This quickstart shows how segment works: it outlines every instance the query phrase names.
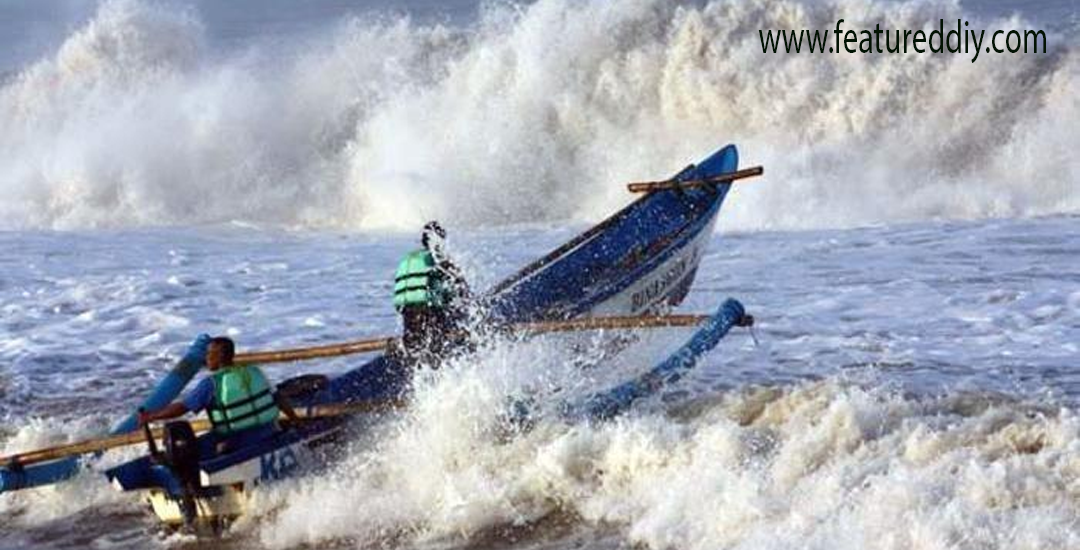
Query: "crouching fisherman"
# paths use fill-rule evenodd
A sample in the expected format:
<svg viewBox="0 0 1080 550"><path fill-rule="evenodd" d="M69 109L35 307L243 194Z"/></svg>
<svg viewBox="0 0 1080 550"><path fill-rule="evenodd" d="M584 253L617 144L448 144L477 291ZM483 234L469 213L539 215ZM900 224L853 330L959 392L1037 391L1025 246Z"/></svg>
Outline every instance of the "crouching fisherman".
<svg viewBox="0 0 1080 550"><path fill-rule="evenodd" d="M409 364L423 363L435 366L453 347L465 344L466 336L465 332L472 295L468 284L458 268L445 253L444 246L446 232L438 222L432 221L424 226L421 236L421 248L410 252L400 261L395 276L393 304L402 317L403 329L402 343L405 362Z"/></svg>
<svg viewBox="0 0 1080 550"><path fill-rule="evenodd" d="M227 337L217 337L210 340L206 354L206 365L211 374L203 379L180 400L155 411L140 412L139 418L140 426L155 421L177 418L185 414L206 411L213 428L211 433L216 437L218 452L227 452L240 445L251 436L260 436L277 429L277 420L282 411L291 419L296 420L295 412L285 401L277 396L262 369L255 365L234 365L235 343Z"/></svg>

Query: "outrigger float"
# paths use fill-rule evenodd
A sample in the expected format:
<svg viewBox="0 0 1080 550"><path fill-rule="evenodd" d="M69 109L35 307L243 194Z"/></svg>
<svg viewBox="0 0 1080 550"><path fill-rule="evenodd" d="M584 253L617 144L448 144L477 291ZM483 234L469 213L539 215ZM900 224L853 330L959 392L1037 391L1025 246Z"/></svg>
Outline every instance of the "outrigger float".
<svg viewBox="0 0 1080 550"><path fill-rule="evenodd" d="M242 514L250 492L261 485L323 467L342 451L339 441L349 420L401 403L407 395L411 375L389 354L380 354L358 367L335 377L307 375L288 380L277 387L306 419L246 435L242 442L225 451L215 448L213 437L195 435L205 424L174 420L155 432L136 433L134 414L119 424L108 439L62 447L66 452L37 451L0 459L0 492L54 483L78 473L83 454L144 440L151 450L147 455L108 469L105 474L120 491L144 491L156 515L167 524L222 525ZM647 193L627 207L496 285L482 297L489 324L539 327L552 322L580 328L645 326L639 319L669 312L683 301L690 289L725 198L734 180L760 174L760 167L739 171L737 149L731 144L696 165L689 166L667 181L630 184L631 191ZM711 316L663 316L651 325L700 325L690 340L670 357L640 377L560 408L566 419L604 419L619 413L635 401L680 378L733 327L753 322L737 301L729 299ZM202 365L187 357L173 369L141 407L157 409L176 398ZM239 355L237 359L250 362L317 357L382 349L389 342L376 339L359 345L327 346L304 351Z"/></svg>

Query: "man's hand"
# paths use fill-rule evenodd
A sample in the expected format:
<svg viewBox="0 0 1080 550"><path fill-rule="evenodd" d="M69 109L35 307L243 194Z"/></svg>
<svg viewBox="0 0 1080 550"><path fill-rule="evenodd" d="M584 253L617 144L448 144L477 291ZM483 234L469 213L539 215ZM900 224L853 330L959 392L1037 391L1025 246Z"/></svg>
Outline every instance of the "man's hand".
<svg viewBox="0 0 1080 550"><path fill-rule="evenodd" d="M174 402L159 410L150 412L144 410L140 410L137 415L139 426L140 428L151 422L161 420L166 420L179 417L187 413L188 411L185 405L181 402Z"/></svg>

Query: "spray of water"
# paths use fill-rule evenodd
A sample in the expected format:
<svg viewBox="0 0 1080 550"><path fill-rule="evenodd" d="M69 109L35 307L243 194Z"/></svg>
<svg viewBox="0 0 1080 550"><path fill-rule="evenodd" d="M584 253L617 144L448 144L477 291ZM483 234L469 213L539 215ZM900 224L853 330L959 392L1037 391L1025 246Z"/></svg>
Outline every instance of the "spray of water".
<svg viewBox="0 0 1080 550"><path fill-rule="evenodd" d="M87 460L87 467L73 479L64 484L6 494L0 500L0 513L13 528L41 525L69 518L85 511L101 507L119 509L130 508L134 503L109 487L96 461ZM8 434L0 433L0 456L77 441L96 436L106 429L102 417L79 417L74 419L42 418L22 418L10 423L17 428ZM131 449L119 456L133 457L142 449Z"/></svg>
<svg viewBox="0 0 1080 550"><path fill-rule="evenodd" d="M410 411L357 443L349 459L326 477L260 494L261 518L242 527L267 546L284 548L342 540L360 546L390 543L456 545L480 534L557 515L596 529L614 529L620 538L652 548L935 548L1068 548L1080 543L1076 502L1080 485L1080 425L1072 411L1041 410L986 396L908 397L877 384L872 389L837 378L780 389L748 388L672 410L647 404L628 416L610 423L570 425L548 416L528 432L508 439L501 435L499 411L508 393L543 364L498 353L483 364L445 373L421 384Z"/></svg>
<svg viewBox="0 0 1080 550"><path fill-rule="evenodd" d="M729 141L740 143L745 159L768 166L768 182L742 185L723 223L740 228L838 226L901 220L1074 213L1080 210L1076 155L1080 62L1070 39L1051 33L1049 54L982 55L975 64L963 55L782 55L761 53L757 29L832 27L840 17L851 27L925 28L942 18L964 17L985 28L1031 27L1019 19L985 21L965 16L957 4L944 0L878 2L869 0L710 2L689 7L665 0L636 0L584 4L562 0L489 5L466 27L419 25L402 18L342 20L318 37L224 53L208 48L198 14L159 5L119 0L108 2L53 55L29 65L0 88L0 216L5 226L62 228L218 222L239 219L284 225L410 228L435 215L463 225L596 218L628 200L619 183L666 176Z"/></svg>

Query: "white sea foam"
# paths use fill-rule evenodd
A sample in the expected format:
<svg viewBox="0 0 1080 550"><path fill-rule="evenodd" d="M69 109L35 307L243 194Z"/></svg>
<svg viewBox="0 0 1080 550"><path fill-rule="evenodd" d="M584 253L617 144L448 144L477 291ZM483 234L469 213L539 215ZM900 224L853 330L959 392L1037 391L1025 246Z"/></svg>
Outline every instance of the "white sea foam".
<svg viewBox="0 0 1080 550"><path fill-rule="evenodd" d="M924 28L942 18L964 17L987 29L1033 26L1021 20L981 20L964 15L956 4L943 0L876 2L867 0L710 2L693 6L662 0L583 3L545 0L523 6L497 3L482 8L478 20L464 27L427 26L402 19L369 17L340 22L320 35L224 51L208 47L198 14L158 4L119 0L103 3L96 17L69 37L55 54L28 66L0 90L0 214L6 227L68 227L182 224L236 220L291 225L410 228L434 216L472 225L559 219L595 220L627 200L621 182L666 176L729 141L741 145L744 162L765 164L768 180L741 186L724 222L740 228L836 226L903 220L1072 213L1080 210L1077 157L1072 150L1080 117L1080 62L1071 38L1050 33L1048 55L982 54L974 64L966 55L881 55L761 54L757 29L830 28L842 17L848 27Z"/></svg>
<svg viewBox="0 0 1080 550"><path fill-rule="evenodd" d="M253 527L264 545L284 548L344 539L361 546L402 539L414 542L453 543L492 529L527 523L557 512L594 527L612 526L627 540L655 548L1071 548L1080 543L1075 502L1080 488L1080 422L1069 410L1040 412L1014 403L962 398L911 399L882 388L868 389L835 379L784 389L748 389L731 393L680 419L657 413L636 415L607 424L567 426L554 421L541 423L533 432L506 442L497 438L497 393L473 373L448 375L443 381L420 392L416 405L398 425L362 448L333 474L299 487L284 488L262 504L275 510L273 520Z"/></svg>
<svg viewBox="0 0 1080 550"><path fill-rule="evenodd" d="M69 517L85 510L101 506L131 504L130 500L111 488L101 473L100 464L96 461L87 461L87 467L71 480L64 484L6 494L0 500L0 513L11 526L27 527ZM108 431L103 418L94 416L85 416L74 419L48 418L19 418L14 432L0 439L0 456L77 441L97 436ZM135 456L138 450L130 449L126 454L129 458Z"/></svg>

